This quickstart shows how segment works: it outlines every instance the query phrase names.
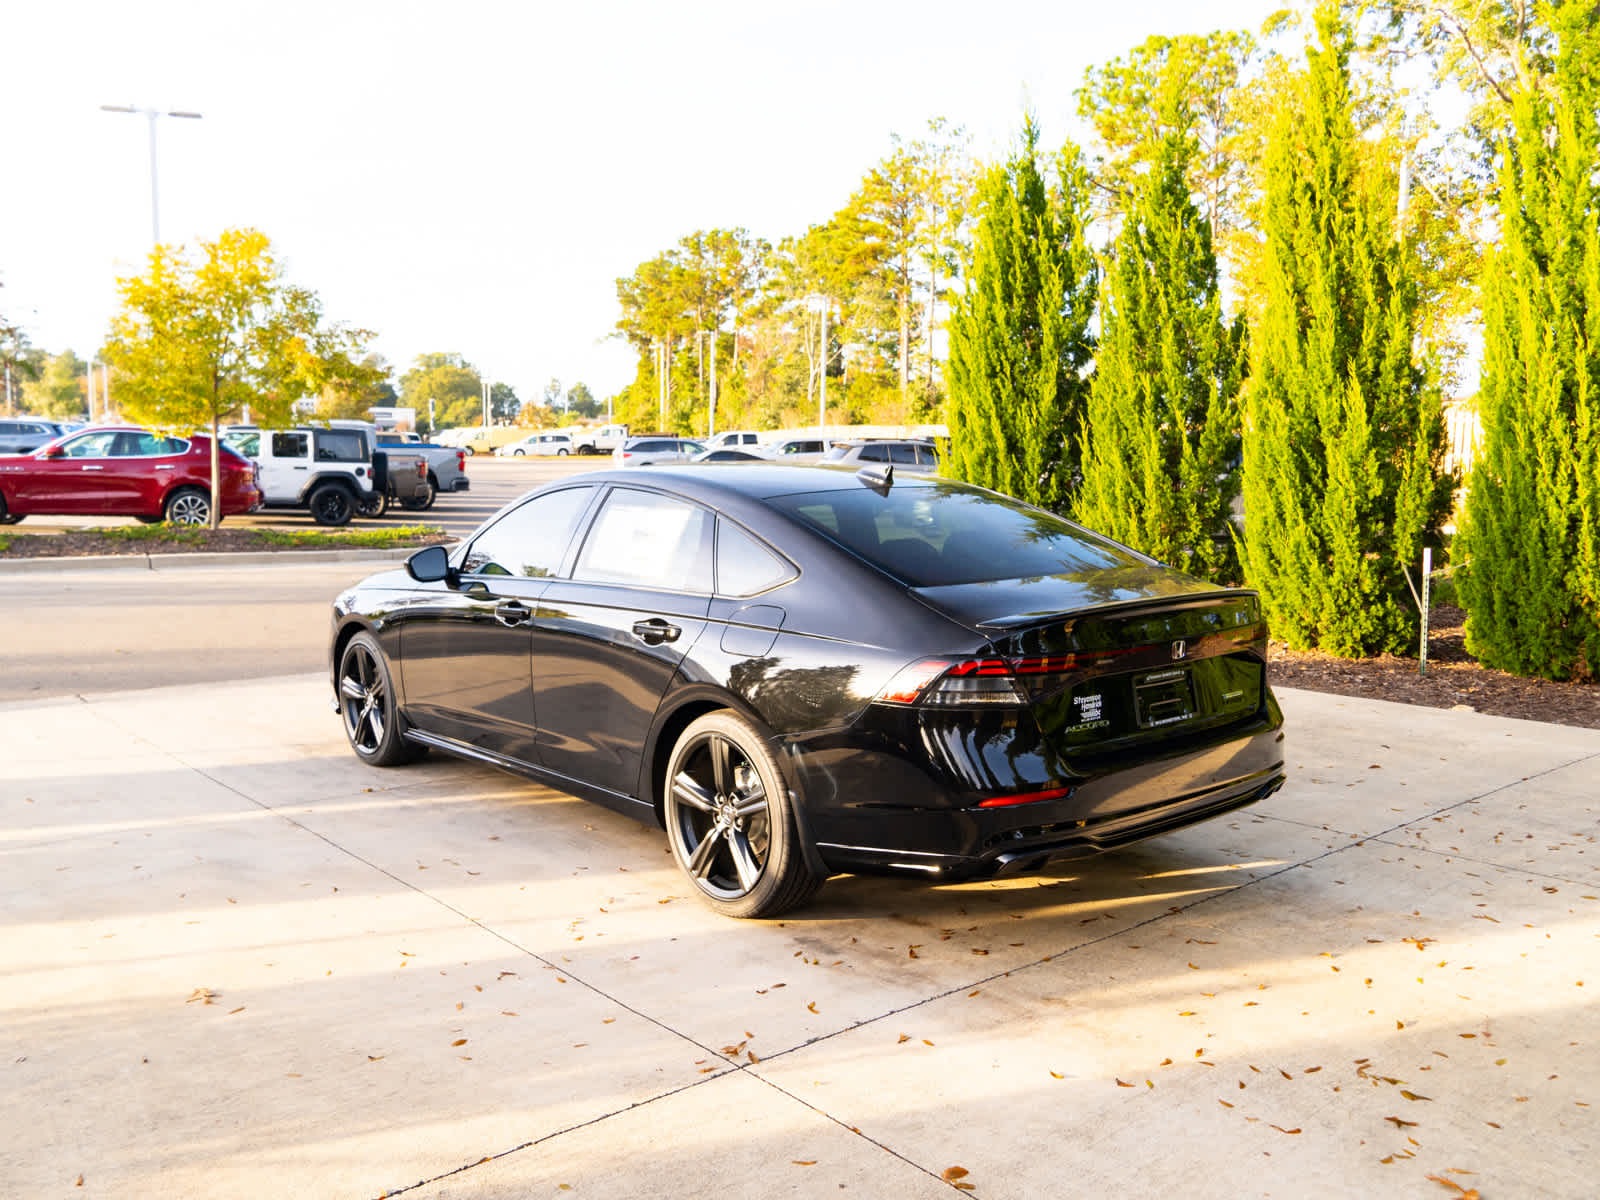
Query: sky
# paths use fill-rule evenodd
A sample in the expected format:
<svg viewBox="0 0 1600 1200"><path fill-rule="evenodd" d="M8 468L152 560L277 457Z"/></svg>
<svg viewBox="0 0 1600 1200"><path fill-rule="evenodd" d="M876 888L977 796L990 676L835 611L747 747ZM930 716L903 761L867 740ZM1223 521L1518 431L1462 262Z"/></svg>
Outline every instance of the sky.
<svg viewBox="0 0 1600 1200"><path fill-rule="evenodd" d="M774 241L829 218L898 135L917 137L935 116L967 128L980 158L1003 155L1031 108L1049 145L1084 136L1073 94L1087 68L1121 55L1150 35L1258 27L1285 0L1125 0L1121 4L819 1L803 6L682 0L678 3L369 3L364 0L96 3L57 1L11 6L1 24L8 47L0 77L7 145L0 194L0 310L40 348L89 355L101 344L116 303L116 278L141 270L152 239L147 118L101 111L102 104L200 112L201 120L162 118L156 123L161 240L190 243L245 225L268 234L291 282L318 292L327 318L377 333L371 346L401 372L421 353L454 352L532 400L552 377L608 397L633 377L633 353L615 337L617 279L696 229L741 227Z"/></svg>

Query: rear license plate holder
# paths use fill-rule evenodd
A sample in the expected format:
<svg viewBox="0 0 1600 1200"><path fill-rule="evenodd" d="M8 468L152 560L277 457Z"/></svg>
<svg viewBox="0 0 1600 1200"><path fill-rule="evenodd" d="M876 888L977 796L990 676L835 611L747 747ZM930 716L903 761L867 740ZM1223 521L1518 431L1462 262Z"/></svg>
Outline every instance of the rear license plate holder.
<svg viewBox="0 0 1600 1200"><path fill-rule="evenodd" d="M1151 672L1134 678L1133 683L1136 719L1140 728L1155 728L1178 723L1191 719L1196 715L1193 687L1189 669L1183 668Z"/></svg>

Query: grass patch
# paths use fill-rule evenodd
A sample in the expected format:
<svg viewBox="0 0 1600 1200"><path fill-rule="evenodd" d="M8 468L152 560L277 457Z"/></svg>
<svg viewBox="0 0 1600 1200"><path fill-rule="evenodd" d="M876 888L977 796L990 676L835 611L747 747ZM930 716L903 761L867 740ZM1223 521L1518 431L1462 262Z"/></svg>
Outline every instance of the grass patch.
<svg viewBox="0 0 1600 1200"><path fill-rule="evenodd" d="M401 547L444 534L442 528L428 525L408 525L388 528L344 531L290 531L263 529L253 531L263 544L288 547L313 546L376 548Z"/></svg>
<svg viewBox="0 0 1600 1200"><path fill-rule="evenodd" d="M201 544L205 541L206 527L163 524L159 524L118 527L90 528L83 531L109 540L130 543Z"/></svg>
<svg viewBox="0 0 1600 1200"><path fill-rule="evenodd" d="M9 535L0 535L0 553L3 553L10 548L11 538Z"/></svg>

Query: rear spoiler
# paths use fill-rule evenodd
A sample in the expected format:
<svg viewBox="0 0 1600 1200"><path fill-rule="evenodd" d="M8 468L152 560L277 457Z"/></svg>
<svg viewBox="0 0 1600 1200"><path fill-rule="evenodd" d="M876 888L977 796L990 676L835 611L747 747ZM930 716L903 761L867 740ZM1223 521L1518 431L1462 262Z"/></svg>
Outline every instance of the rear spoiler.
<svg viewBox="0 0 1600 1200"><path fill-rule="evenodd" d="M1086 616L1124 615L1155 609L1170 611L1200 607L1245 597L1257 597L1259 593L1255 589L1229 588L1211 592L1187 593L1170 597L1148 597L1111 604L1098 604L1057 612L1043 611L1011 614L974 622L978 629L1008 630L1035 625L1048 621Z"/></svg>

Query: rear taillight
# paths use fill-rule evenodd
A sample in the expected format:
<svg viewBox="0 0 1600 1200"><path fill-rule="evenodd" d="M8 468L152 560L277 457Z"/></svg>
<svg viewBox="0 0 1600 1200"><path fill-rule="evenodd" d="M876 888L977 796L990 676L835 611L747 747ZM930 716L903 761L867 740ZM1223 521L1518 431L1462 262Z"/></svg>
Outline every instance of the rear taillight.
<svg viewBox="0 0 1600 1200"><path fill-rule="evenodd" d="M466 451L463 449L457 451L458 470L465 471L466 467Z"/></svg>
<svg viewBox="0 0 1600 1200"><path fill-rule="evenodd" d="M937 707L956 707L994 705L1022 706L1028 699L1018 685L1010 665L1002 659L970 659L966 660L926 659L902 669L875 698L880 703Z"/></svg>
<svg viewBox="0 0 1600 1200"><path fill-rule="evenodd" d="M937 707L958 707L996 705L1025 706L1029 698L1021 680L1025 679L1037 691L1041 676L1062 675L1094 666L1113 658L1149 648L1140 646L1061 655L1022 658L924 659L899 671L874 699L880 703Z"/></svg>

